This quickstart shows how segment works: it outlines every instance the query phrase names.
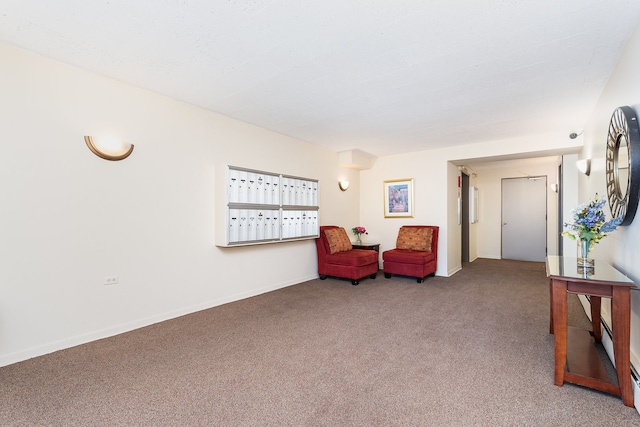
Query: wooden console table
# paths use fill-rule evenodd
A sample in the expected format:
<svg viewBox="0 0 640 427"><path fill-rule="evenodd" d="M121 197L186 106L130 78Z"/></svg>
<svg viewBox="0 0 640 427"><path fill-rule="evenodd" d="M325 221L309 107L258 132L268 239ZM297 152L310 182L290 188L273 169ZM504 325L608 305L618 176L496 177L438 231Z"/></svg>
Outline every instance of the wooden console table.
<svg viewBox="0 0 640 427"><path fill-rule="evenodd" d="M550 281L550 333L554 334L555 346L555 361L554 384L561 387L565 381L620 396L626 406L634 407L631 382L630 359L630 289L635 287L634 283L624 275L604 261L596 260L594 269L586 270L577 267L577 258L548 256L546 260L546 271ZM593 344L601 340L600 310L602 297L611 299L612 335L615 362L618 384L612 384ZM567 293L590 295L593 338L590 332L567 326Z"/></svg>

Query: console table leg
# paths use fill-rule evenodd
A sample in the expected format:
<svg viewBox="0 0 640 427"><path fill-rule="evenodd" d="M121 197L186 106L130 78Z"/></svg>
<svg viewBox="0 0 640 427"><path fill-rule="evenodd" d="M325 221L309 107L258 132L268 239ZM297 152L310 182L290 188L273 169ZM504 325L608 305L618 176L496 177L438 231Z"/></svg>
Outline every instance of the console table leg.
<svg viewBox="0 0 640 427"><path fill-rule="evenodd" d="M631 379L629 346L630 348L630 293L628 288L614 288L611 301L612 321L612 337L616 370L620 392L623 402L627 406L634 407Z"/></svg>
<svg viewBox="0 0 640 427"><path fill-rule="evenodd" d="M593 335L595 342L601 342L602 333L601 324L601 297L597 296L590 296L591 316L592 327Z"/></svg>
<svg viewBox="0 0 640 427"><path fill-rule="evenodd" d="M549 329L549 333L552 334L554 333L553 309L553 280L549 280L549 285L550 303L549 308L550 306L550 316Z"/></svg>
<svg viewBox="0 0 640 427"><path fill-rule="evenodd" d="M564 376L566 367L567 345L567 281L553 279L552 284L552 308L555 349L555 359L554 384L558 386L562 386L564 382Z"/></svg>

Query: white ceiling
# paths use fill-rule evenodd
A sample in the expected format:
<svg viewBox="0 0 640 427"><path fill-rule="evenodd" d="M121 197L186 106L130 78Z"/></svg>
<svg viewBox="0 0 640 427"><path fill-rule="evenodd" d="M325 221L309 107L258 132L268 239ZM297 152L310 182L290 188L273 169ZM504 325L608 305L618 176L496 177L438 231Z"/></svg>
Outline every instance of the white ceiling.
<svg viewBox="0 0 640 427"><path fill-rule="evenodd" d="M0 41L139 86L214 111L338 151L358 149L377 156L536 134L556 133L565 135L583 128L626 43L640 21L640 1L636 0L298 0L100 0L0 0Z"/></svg>

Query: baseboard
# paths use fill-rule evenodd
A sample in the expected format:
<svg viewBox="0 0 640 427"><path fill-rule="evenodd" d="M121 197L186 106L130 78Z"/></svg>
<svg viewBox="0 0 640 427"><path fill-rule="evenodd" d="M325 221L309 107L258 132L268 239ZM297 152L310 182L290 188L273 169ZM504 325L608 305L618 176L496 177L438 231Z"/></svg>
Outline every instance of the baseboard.
<svg viewBox="0 0 640 427"><path fill-rule="evenodd" d="M9 354L0 357L0 367L16 363L94 341L114 336L154 324L218 306L248 298L311 280L316 279L318 275L314 275L272 285L246 292L231 295L211 301L171 311L96 331L63 339Z"/></svg>
<svg viewBox="0 0 640 427"><path fill-rule="evenodd" d="M462 266L460 265L461 266L457 266L452 269L448 271L446 277L449 277L458 272L462 270Z"/></svg>

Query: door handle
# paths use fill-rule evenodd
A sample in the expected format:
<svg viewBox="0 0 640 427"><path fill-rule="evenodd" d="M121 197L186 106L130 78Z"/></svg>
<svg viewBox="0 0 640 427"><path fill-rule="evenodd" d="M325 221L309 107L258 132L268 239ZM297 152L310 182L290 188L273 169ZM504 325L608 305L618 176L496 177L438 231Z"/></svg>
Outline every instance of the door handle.
<svg viewBox="0 0 640 427"><path fill-rule="evenodd" d="M506 223L508 222L503 222L502 224L503 226L508 224Z"/></svg>

